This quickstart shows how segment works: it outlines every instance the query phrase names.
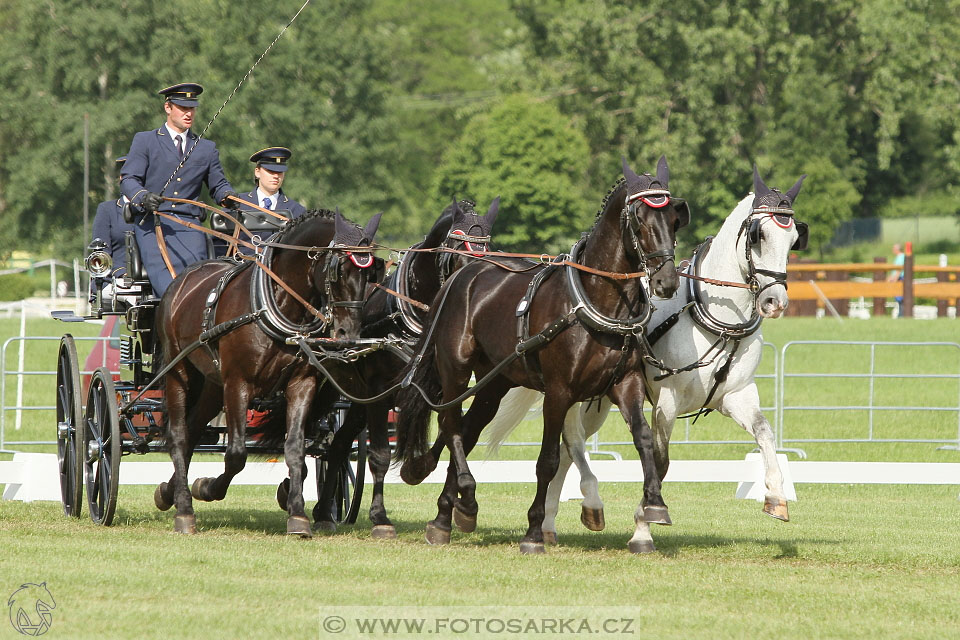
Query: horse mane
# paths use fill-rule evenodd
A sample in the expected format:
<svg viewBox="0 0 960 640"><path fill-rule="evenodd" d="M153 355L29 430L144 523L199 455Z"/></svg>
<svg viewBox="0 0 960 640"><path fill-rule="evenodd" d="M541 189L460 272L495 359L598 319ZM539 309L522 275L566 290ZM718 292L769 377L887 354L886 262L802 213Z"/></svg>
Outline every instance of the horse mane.
<svg viewBox="0 0 960 640"><path fill-rule="evenodd" d="M752 212L753 193L748 193L735 207L731 213L726 218L722 224L720 229L717 233L718 238L722 235L725 239L728 235L736 241L736 237L744 220Z"/></svg>
<svg viewBox="0 0 960 640"><path fill-rule="evenodd" d="M596 226L596 224L607 210L613 200L619 197L626 188L626 180L624 177L620 177L614 185L610 188L605 196L595 217L594 226Z"/></svg>
<svg viewBox="0 0 960 640"><path fill-rule="evenodd" d="M291 238L303 227L308 223L320 219L328 219L332 220L335 216L335 212L327 209L313 209L294 219L287 223L281 230L277 237L278 240L287 240Z"/></svg>

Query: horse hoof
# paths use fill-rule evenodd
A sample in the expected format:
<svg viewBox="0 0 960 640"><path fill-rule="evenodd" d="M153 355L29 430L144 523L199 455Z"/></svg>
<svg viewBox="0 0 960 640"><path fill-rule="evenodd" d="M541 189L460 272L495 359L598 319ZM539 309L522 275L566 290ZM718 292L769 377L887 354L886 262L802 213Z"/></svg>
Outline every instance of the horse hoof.
<svg viewBox="0 0 960 640"><path fill-rule="evenodd" d="M163 492L167 485L167 483L161 483L155 490L154 498L156 507L161 511L165 511L169 510L172 506L172 504L167 502L163 497Z"/></svg>
<svg viewBox="0 0 960 640"><path fill-rule="evenodd" d="M449 529L445 530L438 527L432 523L428 523L425 532L425 540L431 545L445 545L450 543L451 537L451 532Z"/></svg>
<svg viewBox="0 0 960 640"><path fill-rule="evenodd" d="M596 509L583 506L581 514L581 522L586 528L592 531L602 531L605 526L604 513L602 508Z"/></svg>
<svg viewBox="0 0 960 640"><path fill-rule="evenodd" d="M637 540L631 539L628 543L629 551L634 554L643 554L652 553L656 551L654 544L652 540Z"/></svg>
<svg viewBox="0 0 960 640"><path fill-rule="evenodd" d="M303 516L289 516L287 522L287 535L297 535L303 538L311 538L312 534L309 520Z"/></svg>
<svg viewBox="0 0 960 640"><path fill-rule="evenodd" d="M187 534L197 534L196 523L196 516L192 514L190 515L176 515L174 519L174 530L176 533Z"/></svg>
<svg viewBox="0 0 960 640"><path fill-rule="evenodd" d="M763 512L772 517L785 522L789 521L788 507L786 501L775 498L767 497L764 504Z"/></svg>
<svg viewBox="0 0 960 640"><path fill-rule="evenodd" d="M644 506L644 521L648 523L666 525L671 525L672 523L666 506Z"/></svg>
<svg viewBox="0 0 960 640"><path fill-rule="evenodd" d="M556 532L552 531L542 531L545 545L556 546L558 545L558 540Z"/></svg>
<svg viewBox="0 0 960 640"><path fill-rule="evenodd" d="M278 504L281 510L287 511L287 503L289 495L289 488L290 482L289 478L285 478L278 486L276 496Z"/></svg>
<svg viewBox="0 0 960 640"><path fill-rule="evenodd" d="M520 544L520 552L523 554L543 554L546 552L544 542L538 542L522 541Z"/></svg>
<svg viewBox="0 0 960 640"><path fill-rule="evenodd" d="M214 479L204 477L202 478L197 478L193 483L191 487L191 494L194 499L207 502L213 501L209 494L209 488L210 482Z"/></svg>
<svg viewBox="0 0 960 640"><path fill-rule="evenodd" d="M454 507L453 512L453 520L459 530L465 533L472 533L476 528L477 522L477 518L476 514L472 515L468 515L459 510L458 508Z"/></svg>
<svg viewBox="0 0 960 640"><path fill-rule="evenodd" d="M371 537L375 539L396 539L397 535L395 527L392 525L374 525L371 531Z"/></svg>
<svg viewBox="0 0 960 640"><path fill-rule="evenodd" d="M313 531L317 533L329 534L337 532L337 527L335 523L331 521L325 521L321 520L314 523Z"/></svg>

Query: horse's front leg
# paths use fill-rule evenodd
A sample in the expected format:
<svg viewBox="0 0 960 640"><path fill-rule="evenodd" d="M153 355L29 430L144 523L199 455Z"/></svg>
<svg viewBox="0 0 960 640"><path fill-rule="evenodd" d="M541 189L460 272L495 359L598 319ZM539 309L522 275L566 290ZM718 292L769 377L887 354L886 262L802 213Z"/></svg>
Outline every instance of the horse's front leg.
<svg viewBox="0 0 960 640"><path fill-rule="evenodd" d="M372 538L391 539L397 538L396 529L387 516L384 500L384 481L389 468L391 456L388 428L389 405L384 402L365 406L365 412L369 437L368 459L373 482L373 490L369 515L372 526L371 534ZM364 409L360 407L351 408L351 414L355 411L359 415Z"/></svg>
<svg viewBox="0 0 960 640"><path fill-rule="evenodd" d="M314 375L307 375L291 380L286 389L286 436L284 446L285 461L288 468L289 487L287 501L287 534L307 538L312 537L310 523L304 511L303 486L306 468L305 461L305 425L316 394L317 382Z"/></svg>
<svg viewBox="0 0 960 640"><path fill-rule="evenodd" d="M549 484L558 473L560 454L560 438L566 416L573 403L566 393L566 389L554 392L548 384L548 391L544 399L543 420L543 433L541 447L536 466L537 490L532 504L528 511L528 529L520 544L521 553L541 553L545 552L542 526L545 514L545 503Z"/></svg>
<svg viewBox="0 0 960 640"><path fill-rule="evenodd" d="M661 494L661 481L655 458L653 433L643 414L644 382L641 373L629 373L621 382L613 387L610 396L618 406L623 416L628 422L635 446L640 458L644 476L644 496L634 515L638 533L643 527L641 523L672 524L668 511ZM630 550L635 553L650 552L654 550L652 541L636 541L632 538L629 545Z"/></svg>
<svg viewBox="0 0 960 640"><path fill-rule="evenodd" d="M460 445L464 453L464 458L470 454L475 446L483 429L497 414L501 401L510 388L509 381L499 376L477 392L470 408L463 417L460 425L461 435ZM467 495L461 493L458 500L457 495L462 479L451 456L443 493L438 501L438 516L434 523L449 523L452 515L453 521L462 532L472 532L476 527L476 514L478 510L474 492ZM468 490L475 490L475 483L467 483ZM473 499L473 507L469 504Z"/></svg>
<svg viewBox="0 0 960 640"><path fill-rule="evenodd" d="M760 410L759 395L755 384L750 384L744 388L725 394L721 402L720 411L737 422L744 429L754 437L760 449L765 471L765 482L766 490L763 512L782 521L789 521L789 516L787 502L783 487L783 476L776 457L776 445L773 431L769 422Z"/></svg>
<svg viewBox="0 0 960 640"><path fill-rule="evenodd" d="M227 443L224 458L224 473L216 477L202 477L195 480L191 488L192 498L204 501L211 501L224 499L232 479L244 468L247 456L245 443L246 429L246 412L249 405L249 388L244 382L228 378L225 382L223 395L225 419L227 426Z"/></svg>

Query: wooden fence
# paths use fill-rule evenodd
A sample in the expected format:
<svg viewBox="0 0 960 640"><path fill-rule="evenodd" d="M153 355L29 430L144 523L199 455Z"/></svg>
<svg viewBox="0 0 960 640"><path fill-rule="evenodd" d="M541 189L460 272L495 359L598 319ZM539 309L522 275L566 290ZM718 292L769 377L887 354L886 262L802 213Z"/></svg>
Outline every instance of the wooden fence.
<svg viewBox="0 0 960 640"><path fill-rule="evenodd" d="M876 258L874 263L848 263L826 264L791 260L787 267L790 303L786 314L797 316L816 315L818 309L825 309L827 299L843 317L848 314L850 300L873 299L873 316L886 314L886 300L902 297L902 317L912 317L917 299L936 301L937 317L947 317L949 307L960 312L960 266L943 266L915 265L913 255L906 255L903 267L888 263L882 258ZM903 279L899 281L886 281L889 271L903 269Z"/></svg>

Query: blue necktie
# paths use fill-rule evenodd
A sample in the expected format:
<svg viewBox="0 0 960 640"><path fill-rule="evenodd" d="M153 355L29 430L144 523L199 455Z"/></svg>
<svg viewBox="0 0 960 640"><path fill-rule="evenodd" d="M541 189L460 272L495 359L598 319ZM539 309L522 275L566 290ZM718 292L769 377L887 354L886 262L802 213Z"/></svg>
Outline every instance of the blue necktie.
<svg viewBox="0 0 960 640"><path fill-rule="evenodd" d="M175 140L179 156L182 159L184 155L182 144L182 139L180 135L175 136Z"/></svg>
<svg viewBox="0 0 960 640"><path fill-rule="evenodd" d="M270 198L264 198L263 203L263 208L267 209L271 209L271 203L272 205Z"/></svg>

